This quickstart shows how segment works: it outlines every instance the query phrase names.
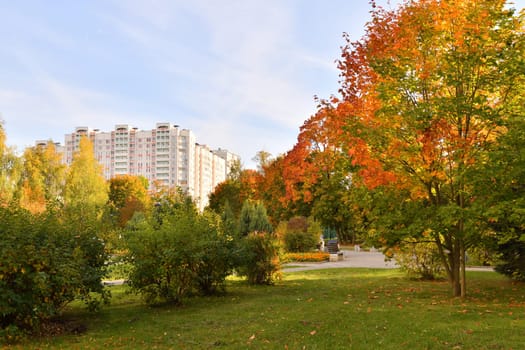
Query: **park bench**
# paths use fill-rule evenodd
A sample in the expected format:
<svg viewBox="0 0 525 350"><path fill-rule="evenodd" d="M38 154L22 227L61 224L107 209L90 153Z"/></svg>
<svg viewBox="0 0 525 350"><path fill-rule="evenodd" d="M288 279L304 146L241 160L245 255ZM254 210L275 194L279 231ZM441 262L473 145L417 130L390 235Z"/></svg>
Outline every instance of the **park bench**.
<svg viewBox="0 0 525 350"><path fill-rule="evenodd" d="M338 261L342 261L344 260L344 256L342 251L340 250L339 245L337 240L330 240L326 242L326 248L329 254L330 254L329 261L332 262Z"/></svg>

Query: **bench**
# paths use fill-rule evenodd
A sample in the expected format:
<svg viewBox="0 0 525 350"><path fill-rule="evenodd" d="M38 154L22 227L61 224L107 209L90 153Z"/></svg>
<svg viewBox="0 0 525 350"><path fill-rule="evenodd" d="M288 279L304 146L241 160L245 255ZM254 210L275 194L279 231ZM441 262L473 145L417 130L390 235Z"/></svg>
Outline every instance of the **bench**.
<svg viewBox="0 0 525 350"><path fill-rule="evenodd" d="M330 255L329 260L331 262L339 261L343 261L344 260L344 256L342 251L340 250L339 245L337 240L330 240L326 242L326 249Z"/></svg>

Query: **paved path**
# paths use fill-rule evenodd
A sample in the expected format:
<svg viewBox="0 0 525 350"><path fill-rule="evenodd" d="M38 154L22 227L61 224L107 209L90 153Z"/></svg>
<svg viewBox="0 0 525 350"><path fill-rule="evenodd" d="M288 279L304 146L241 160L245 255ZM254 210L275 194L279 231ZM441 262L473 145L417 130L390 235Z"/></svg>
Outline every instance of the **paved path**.
<svg viewBox="0 0 525 350"><path fill-rule="evenodd" d="M335 268L348 268L352 267L365 268L398 268L394 260L385 261L385 256L380 252L363 252L365 251L358 252L347 250L343 250L344 256L344 261L315 263L301 262L293 262L287 265L292 266L288 268L284 264L283 268L283 272L296 272L308 270ZM466 270L473 271L493 271L492 267L470 267Z"/></svg>
<svg viewBox="0 0 525 350"><path fill-rule="evenodd" d="M343 250L344 256L344 261L314 263L304 262L293 262L289 264L292 267L288 268L284 264L283 268L283 272L292 272L308 270L334 268L347 268L352 267L375 268L394 268L398 267L393 260L391 261L385 261L385 256L380 252L356 252L347 250Z"/></svg>

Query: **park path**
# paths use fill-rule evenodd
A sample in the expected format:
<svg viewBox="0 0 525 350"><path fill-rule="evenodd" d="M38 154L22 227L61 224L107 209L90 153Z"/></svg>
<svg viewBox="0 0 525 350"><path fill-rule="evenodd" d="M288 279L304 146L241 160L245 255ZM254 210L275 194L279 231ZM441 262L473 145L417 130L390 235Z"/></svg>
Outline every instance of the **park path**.
<svg viewBox="0 0 525 350"><path fill-rule="evenodd" d="M342 250L344 259L342 261L332 262L294 262L287 264L289 268L283 265L283 272L295 272L309 270L333 268L348 268L352 267L369 268L394 268L398 267L394 261L385 261L385 256L380 252L368 252L362 251L358 252L349 250Z"/></svg>
<svg viewBox="0 0 525 350"><path fill-rule="evenodd" d="M374 252L362 251L358 252L350 250L343 250L344 259L342 261L332 262L323 262L319 263L315 262L311 263L307 262L294 262L283 265L283 272L296 272L308 270L335 268L349 268L353 267L358 268L383 268L390 269L399 267L394 260L385 261L385 256L380 252ZM493 271L492 267L468 267L467 270L472 271Z"/></svg>

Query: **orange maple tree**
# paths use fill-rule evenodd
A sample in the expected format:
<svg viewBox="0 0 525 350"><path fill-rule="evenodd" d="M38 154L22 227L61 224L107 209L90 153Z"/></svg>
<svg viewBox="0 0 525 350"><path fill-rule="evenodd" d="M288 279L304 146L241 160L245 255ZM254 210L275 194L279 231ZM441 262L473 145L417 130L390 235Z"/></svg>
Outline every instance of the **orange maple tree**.
<svg viewBox="0 0 525 350"><path fill-rule="evenodd" d="M343 126L344 147L354 164L359 167L358 177L369 189L392 186L408 193L407 201L418 202L424 208L429 209L425 220L404 223L404 227L430 233L440 252L455 296L466 295L465 260L465 249L476 240L476 231L469 217L468 208L475 195L471 190L467 175L476 165L476 161L505 130L499 126L508 112L508 102L522 92L517 81L523 78L523 35L521 18L506 8L504 0L421 0L406 2L393 11L376 6L373 0L372 20L368 23L365 36L361 40L352 42L347 35L339 67L341 71L341 101L334 101L334 110Z"/></svg>

